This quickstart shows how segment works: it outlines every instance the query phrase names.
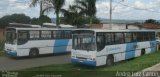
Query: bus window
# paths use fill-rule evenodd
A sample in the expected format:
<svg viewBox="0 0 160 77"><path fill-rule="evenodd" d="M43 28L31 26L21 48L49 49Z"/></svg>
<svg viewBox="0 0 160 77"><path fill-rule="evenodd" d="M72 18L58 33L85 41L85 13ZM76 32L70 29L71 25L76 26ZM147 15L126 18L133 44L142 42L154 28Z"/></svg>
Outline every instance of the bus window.
<svg viewBox="0 0 160 77"><path fill-rule="evenodd" d="M115 42L116 44L120 44L124 43L124 38L123 33L115 33Z"/></svg>
<svg viewBox="0 0 160 77"><path fill-rule="evenodd" d="M26 31L19 31L18 34L18 45L20 45L25 44L28 40L28 32Z"/></svg>
<svg viewBox="0 0 160 77"><path fill-rule="evenodd" d="M73 49L78 50L76 49L81 50L94 51L96 47L95 48L95 44L94 37L92 36L78 35L80 36L74 36L73 39Z"/></svg>
<svg viewBox="0 0 160 77"><path fill-rule="evenodd" d="M133 33L133 42L137 42L137 33Z"/></svg>
<svg viewBox="0 0 160 77"><path fill-rule="evenodd" d="M127 43L132 42L132 34L130 33L124 33L125 37L125 42Z"/></svg>
<svg viewBox="0 0 160 77"><path fill-rule="evenodd" d="M114 33L105 33L106 42L105 40L107 46L108 45L114 44Z"/></svg>
<svg viewBox="0 0 160 77"><path fill-rule="evenodd" d="M97 51L102 51L100 50L104 49L105 45L105 40L104 36L97 36Z"/></svg>
<svg viewBox="0 0 160 77"><path fill-rule="evenodd" d="M51 39L51 31L41 31L41 38L44 39Z"/></svg>
<svg viewBox="0 0 160 77"><path fill-rule="evenodd" d="M15 43L16 39L16 33L14 32L7 32L6 39L6 43L11 44L16 44L16 41Z"/></svg>
<svg viewBox="0 0 160 77"><path fill-rule="evenodd" d="M30 36L30 39L39 39L40 37L40 32L38 31L31 31L29 32Z"/></svg>
<svg viewBox="0 0 160 77"><path fill-rule="evenodd" d="M63 34L64 39L71 39L71 31L64 31L64 36Z"/></svg>

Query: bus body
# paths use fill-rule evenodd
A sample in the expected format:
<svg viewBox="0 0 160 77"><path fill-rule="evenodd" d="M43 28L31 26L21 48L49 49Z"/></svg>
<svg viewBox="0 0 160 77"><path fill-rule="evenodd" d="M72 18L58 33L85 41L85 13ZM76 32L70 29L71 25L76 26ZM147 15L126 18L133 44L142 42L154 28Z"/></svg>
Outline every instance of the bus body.
<svg viewBox="0 0 160 77"><path fill-rule="evenodd" d="M155 32L156 32L156 36L157 46L157 50L160 50L160 29L156 29Z"/></svg>
<svg viewBox="0 0 160 77"><path fill-rule="evenodd" d="M99 30L93 29L95 30L79 30L73 31L72 43L71 58L71 62L77 64L82 64L92 66L101 66L107 64L107 65L111 65L115 62L116 62L141 56L142 55L154 52L156 51L156 44L155 35L155 31L147 30Z"/></svg>
<svg viewBox="0 0 160 77"><path fill-rule="evenodd" d="M6 33L5 51L8 56L12 57L29 56L34 57L39 55L40 54L45 54L58 53L62 53L69 52L71 50L72 44L71 38L72 36L71 34L72 30L68 29L59 29L39 28L8 28L6 31L7 35Z"/></svg>

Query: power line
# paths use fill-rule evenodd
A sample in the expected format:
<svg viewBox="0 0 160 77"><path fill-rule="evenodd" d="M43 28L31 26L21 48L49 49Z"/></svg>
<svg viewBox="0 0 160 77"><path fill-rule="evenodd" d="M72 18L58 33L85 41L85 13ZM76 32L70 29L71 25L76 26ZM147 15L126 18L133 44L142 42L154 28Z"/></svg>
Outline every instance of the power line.
<svg viewBox="0 0 160 77"><path fill-rule="evenodd" d="M138 10L142 10L150 12L160 13L159 11L157 11L146 9L139 8L132 6L124 4L120 2L112 1L115 3L122 5L126 7L128 7Z"/></svg>

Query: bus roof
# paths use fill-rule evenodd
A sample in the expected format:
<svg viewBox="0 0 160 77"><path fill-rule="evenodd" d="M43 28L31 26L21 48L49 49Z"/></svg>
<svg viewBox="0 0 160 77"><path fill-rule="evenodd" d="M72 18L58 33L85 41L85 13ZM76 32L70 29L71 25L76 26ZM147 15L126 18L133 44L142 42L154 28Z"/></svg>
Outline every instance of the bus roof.
<svg viewBox="0 0 160 77"><path fill-rule="evenodd" d="M88 30L88 31L101 32L155 32L155 30L112 30L102 29L79 29L79 31L84 31L82 30L87 31ZM77 29L76 31L78 31Z"/></svg>
<svg viewBox="0 0 160 77"><path fill-rule="evenodd" d="M12 27L8 27L16 30L73 30L75 29L65 28L20 28Z"/></svg>
<svg viewBox="0 0 160 77"><path fill-rule="evenodd" d="M155 32L155 30L114 30L100 29L86 29L82 28L80 29L66 28L23 28L9 27L17 30L69 30L82 31L87 31L100 32Z"/></svg>

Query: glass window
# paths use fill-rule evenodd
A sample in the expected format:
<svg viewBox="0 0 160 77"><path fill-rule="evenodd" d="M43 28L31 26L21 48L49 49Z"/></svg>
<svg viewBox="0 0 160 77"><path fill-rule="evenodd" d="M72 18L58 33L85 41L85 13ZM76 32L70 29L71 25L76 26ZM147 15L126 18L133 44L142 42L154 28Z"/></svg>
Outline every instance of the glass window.
<svg viewBox="0 0 160 77"><path fill-rule="evenodd" d="M56 31L53 31L52 36L55 40L56 37Z"/></svg>
<svg viewBox="0 0 160 77"><path fill-rule="evenodd" d="M41 38L48 39L52 38L51 37L51 31L41 31Z"/></svg>
<svg viewBox="0 0 160 77"><path fill-rule="evenodd" d="M106 43L108 45L114 44L114 33L105 33Z"/></svg>
<svg viewBox="0 0 160 77"><path fill-rule="evenodd" d="M139 36L137 32L134 32L133 35L133 42L138 42L139 40L138 36Z"/></svg>
<svg viewBox="0 0 160 77"><path fill-rule="evenodd" d="M27 31L19 31L18 35L18 39L23 40L28 39L28 35Z"/></svg>
<svg viewBox="0 0 160 77"><path fill-rule="evenodd" d="M100 51L104 49L105 45L105 37L101 35L102 36L97 36L97 51Z"/></svg>
<svg viewBox="0 0 160 77"><path fill-rule="evenodd" d="M124 38L123 33L115 33L115 43L120 44L124 43Z"/></svg>
<svg viewBox="0 0 160 77"><path fill-rule="evenodd" d="M6 39L6 43L11 44L16 44L16 33L12 32L7 32Z"/></svg>
<svg viewBox="0 0 160 77"><path fill-rule="evenodd" d="M28 32L26 31L19 31L18 34L18 45L20 45L25 44L28 40Z"/></svg>
<svg viewBox="0 0 160 77"><path fill-rule="evenodd" d="M124 33L125 37L125 41L126 43L131 42L132 42L132 33Z"/></svg>
<svg viewBox="0 0 160 77"><path fill-rule="evenodd" d="M30 36L30 39L39 39L40 37L40 32L38 31L31 31L29 32Z"/></svg>
<svg viewBox="0 0 160 77"><path fill-rule="evenodd" d="M96 49L95 44L95 40L93 39L96 39L92 36L82 35L77 35L79 36L75 35L73 37L73 49L84 50L90 51L94 51Z"/></svg>
<svg viewBox="0 0 160 77"><path fill-rule="evenodd" d="M150 36L151 38L151 40L155 40L155 32L151 32Z"/></svg>
<svg viewBox="0 0 160 77"><path fill-rule="evenodd" d="M71 37L71 31L64 31L64 36L63 37L67 39L71 39L72 35Z"/></svg>

